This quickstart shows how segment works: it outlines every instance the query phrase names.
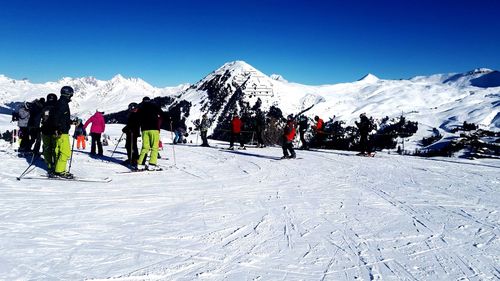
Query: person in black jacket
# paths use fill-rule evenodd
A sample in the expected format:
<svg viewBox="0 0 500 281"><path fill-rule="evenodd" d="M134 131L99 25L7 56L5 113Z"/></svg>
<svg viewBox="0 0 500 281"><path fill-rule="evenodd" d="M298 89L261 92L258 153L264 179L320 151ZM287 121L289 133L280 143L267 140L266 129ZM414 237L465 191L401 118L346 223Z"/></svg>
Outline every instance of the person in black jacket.
<svg viewBox="0 0 500 281"><path fill-rule="evenodd" d="M264 114L261 110L258 110L256 114L255 124L257 143L257 147L260 148L264 148L265 146L263 138L263 133L266 127L266 118Z"/></svg>
<svg viewBox="0 0 500 281"><path fill-rule="evenodd" d="M46 98L46 103L42 109L41 120L41 128L43 147L42 145L44 161L47 165L47 170L51 175L55 167L55 153L54 151L56 139L55 136L55 129L50 119L51 113L54 114L54 109L57 103L57 96L53 93L49 93Z"/></svg>
<svg viewBox="0 0 500 281"><path fill-rule="evenodd" d="M32 102L30 108L30 116L28 122L29 136L29 142L28 147L33 153L38 154L40 149L41 143L41 129L40 129L42 114L42 110L45 104L45 100L43 97Z"/></svg>
<svg viewBox="0 0 500 281"><path fill-rule="evenodd" d="M360 136L360 144L359 142L360 150L360 155L370 155L371 152L369 146L368 139L368 135L371 129L371 123L365 113L361 113L359 117L360 117L360 121L359 122L355 121L355 123L359 130Z"/></svg>
<svg viewBox="0 0 500 281"><path fill-rule="evenodd" d="M298 149L304 150L308 150L309 148L307 141L305 139L305 134L309 128L308 119L306 116L302 115L299 119L299 123L298 126L301 144L301 147Z"/></svg>
<svg viewBox="0 0 500 281"><path fill-rule="evenodd" d="M134 102L129 104L128 109L128 116L126 126L121 131L126 134L126 141L127 159L123 164L129 165L133 169L137 169L137 163L139 156L137 142L137 140L140 135L140 117L138 111L138 104Z"/></svg>
<svg viewBox="0 0 500 281"><path fill-rule="evenodd" d="M142 138L142 146L137 165L138 169L142 170L146 169L151 170L158 170L162 169L157 166L157 164L160 136L160 130L163 112L160 107L151 101L149 97L144 97L143 101L139 107L139 116ZM143 164L149 152L150 152L149 164L147 167Z"/></svg>

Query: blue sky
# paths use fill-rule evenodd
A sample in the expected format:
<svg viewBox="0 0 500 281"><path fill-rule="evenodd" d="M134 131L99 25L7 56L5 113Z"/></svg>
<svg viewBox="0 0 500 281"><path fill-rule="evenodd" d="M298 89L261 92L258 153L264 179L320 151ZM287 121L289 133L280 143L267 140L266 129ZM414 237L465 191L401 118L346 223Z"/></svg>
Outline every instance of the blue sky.
<svg viewBox="0 0 500 281"><path fill-rule="evenodd" d="M98 1L89 0L43 1L26 0L22 1L3 1L0 10L0 73L15 79L27 78L34 82L55 81L67 76L73 77L94 76L105 81L119 73L127 77L139 77L155 86L174 86L181 83L194 83L226 62L236 60L243 60L267 74L277 73L294 82L315 85L354 81L370 72L382 78L395 79L439 73L464 72L481 66L500 70L500 1L493 0L461 1L454 0L384 1L328 1L258 0L234 1L222 0L192 1L188 0Z"/></svg>

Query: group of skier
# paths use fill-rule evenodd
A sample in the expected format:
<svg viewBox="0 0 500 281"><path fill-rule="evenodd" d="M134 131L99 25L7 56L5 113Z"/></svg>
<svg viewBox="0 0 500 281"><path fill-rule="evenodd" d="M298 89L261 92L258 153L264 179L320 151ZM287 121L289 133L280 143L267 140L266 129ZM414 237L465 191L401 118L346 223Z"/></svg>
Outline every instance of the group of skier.
<svg viewBox="0 0 500 281"><path fill-rule="evenodd" d="M74 91L69 85L61 88L59 100L54 93L29 103L25 103L13 116L13 120L17 120L21 137L19 152L26 152L30 151L37 155L43 142L43 156L50 177L73 178L67 167L67 163L72 153L72 148L70 144L69 132L71 125L75 125L73 137L77 145L77 149L86 149L87 128L90 124L91 147L90 156L99 157L103 155L103 146L101 138L106 126L103 111L97 110L84 124L81 118L72 119L69 106ZM125 145L127 152L127 159L123 163L134 170L162 170L157 164L160 142L160 131L163 120L164 113L160 107L148 97L144 97L141 103L132 102L128 106L127 124L121 129L126 137ZM286 124L281 135L283 155L282 159L296 158L293 142L298 130L301 144L299 149L308 150L309 146L305 136L309 129L309 121L305 115L289 115L286 119ZM231 118L231 129L229 149L234 149L234 142L239 142L239 149L246 149L242 131L243 123L236 111ZM361 155L369 154L368 137L370 122L364 113L360 115L360 121L355 123L359 129L361 137L360 141ZM262 136L266 126L266 118L263 111L257 110L254 123L257 143L258 148L266 147ZM200 132L202 142L201 146L209 146L207 137L211 122L204 113L197 127ZM315 124L311 126L317 142L322 143L327 135L324 130L324 121L318 116L314 116ZM174 143L183 143L183 137L186 132L185 118L180 118L176 125ZM137 143L139 137L142 137L142 147L139 151Z"/></svg>

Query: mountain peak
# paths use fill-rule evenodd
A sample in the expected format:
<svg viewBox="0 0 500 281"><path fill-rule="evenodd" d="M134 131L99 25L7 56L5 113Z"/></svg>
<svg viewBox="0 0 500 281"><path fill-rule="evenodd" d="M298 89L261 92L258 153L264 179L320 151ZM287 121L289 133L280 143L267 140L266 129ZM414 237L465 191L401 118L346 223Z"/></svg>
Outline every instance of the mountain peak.
<svg viewBox="0 0 500 281"><path fill-rule="evenodd" d="M370 73L367 74L357 81L361 82L365 82L372 83L379 81L379 78L376 76Z"/></svg>
<svg viewBox="0 0 500 281"><path fill-rule="evenodd" d="M110 80L115 81L119 81L128 80L120 74L117 74Z"/></svg>
<svg viewBox="0 0 500 281"><path fill-rule="evenodd" d="M473 70L468 72L467 74L471 75L476 74L485 74L493 72L493 70L492 69L484 68L477 68Z"/></svg>
<svg viewBox="0 0 500 281"><path fill-rule="evenodd" d="M217 73L229 71L233 73L242 73L255 72L259 72L259 71L249 64L244 61L238 60L239 61L234 61L226 63L214 72L218 72Z"/></svg>
<svg viewBox="0 0 500 281"><path fill-rule="evenodd" d="M289 82L281 75L277 74L273 74L269 77L272 79L278 81L285 82Z"/></svg>

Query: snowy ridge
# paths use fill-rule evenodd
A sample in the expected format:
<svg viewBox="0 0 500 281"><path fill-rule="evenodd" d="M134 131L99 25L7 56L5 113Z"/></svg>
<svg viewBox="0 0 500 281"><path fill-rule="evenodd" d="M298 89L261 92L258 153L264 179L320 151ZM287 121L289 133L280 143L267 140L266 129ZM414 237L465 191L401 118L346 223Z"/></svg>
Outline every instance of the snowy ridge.
<svg viewBox="0 0 500 281"><path fill-rule="evenodd" d="M25 80L15 80L0 75L0 104L7 104L13 101L31 100L45 95L50 92L58 93L61 86L68 85L75 87L76 93L71 105L74 113L87 116L99 108L109 113L125 109L130 102L141 100L143 96L169 96L177 98L174 104L184 100L192 103L188 124L200 117L202 113L208 112L210 118L216 121L211 128L217 127L217 120L235 111L240 111L243 104L247 104L251 107L260 99L262 103L261 108L266 111L272 106L278 106L285 115L299 112L306 106L303 101L309 101L312 96L321 101L307 114L311 117L317 114L326 120L335 116L351 125L363 111L377 119L387 116L394 117L404 114L410 120L419 122L422 126L419 136L425 136L432 127L445 131L466 121L478 124L483 129L498 130L499 111L498 102L500 91L500 72L482 67L462 74L440 74L416 77L408 80L384 80L370 74L355 82L316 86L303 85L287 81L276 75L270 77L243 61L227 62L192 86L187 84L168 88L155 88L139 78L125 78L119 74L108 81L102 81L93 77L77 78L64 78L60 81L41 84L33 84Z"/></svg>
<svg viewBox="0 0 500 281"><path fill-rule="evenodd" d="M4 76L0 76L0 104L7 104L11 102L31 101L38 98L45 97L49 93L55 93L59 95L60 88L65 85L71 86L75 89L75 93L70 104L72 114L78 115L85 118L94 113L97 108L108 113L116 112L125 109L130 102L140 102L144 96L156 97L161 96L169 96L177 94L188 87L188 84L183 84L176 87L156 88L139 78L126 78L119 74L107 81L99 80L94 77L90 77L76 78L66 77L56 82L49 82L41 84L34 84L26 80L16 80L8 78Z"/></svg>

